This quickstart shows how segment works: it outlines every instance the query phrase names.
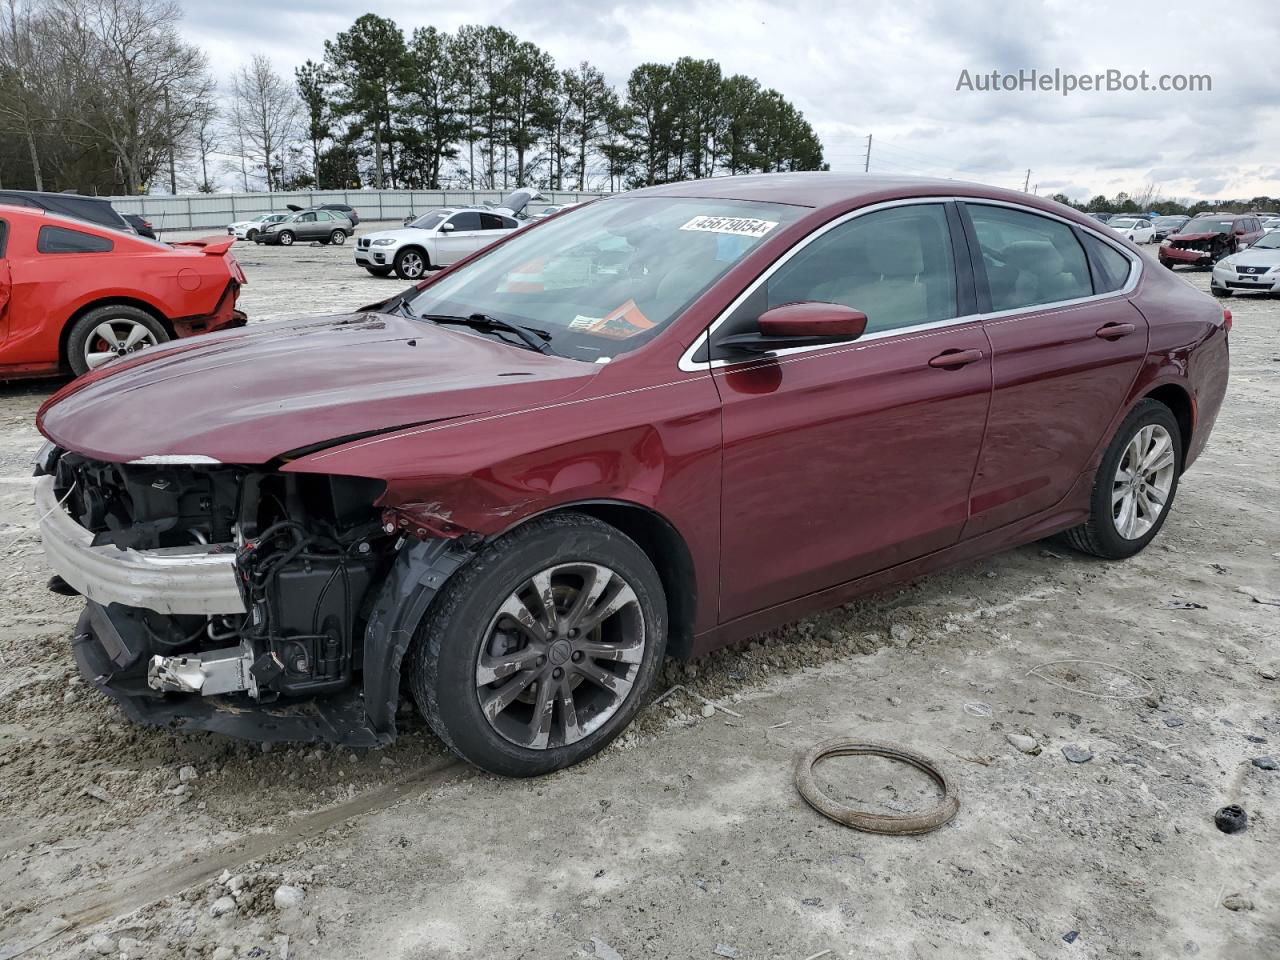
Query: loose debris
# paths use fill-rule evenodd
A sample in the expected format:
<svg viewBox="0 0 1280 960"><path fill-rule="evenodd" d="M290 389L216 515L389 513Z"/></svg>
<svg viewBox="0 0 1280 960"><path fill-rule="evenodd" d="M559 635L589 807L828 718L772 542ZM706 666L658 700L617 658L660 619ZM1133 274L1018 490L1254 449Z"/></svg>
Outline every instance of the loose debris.
<svg viewBox="0 0 1280 960"><path fill-rule="evenodd" d="M1272 756L1260 756L1252 759L1252 765L1257 768L1269 771L1280 769L1280 765Z"/></svg>
<svg viewBox="0 0 1280 960"><path fill-rule="evenodd" d="M737 948L721 943L717 943L713 951L715 955L726 958L736 958L740 955Z"/></svg>
<svg viewBox="0 0 1280 960"><path fill-rule="evenodd" d="M1238 893L1229 895L1223 899L1222 904L1226 909L1237 912L1244 911L1250 911L1254 909L1254 903L1248 898Z"/></svg>
<svg viewBox="0 0 1280 960"><path fill-rule="evenodd" d="M1246 811L1238 805L1232 804L1221 808L1215 813L1214 822L1218 829L1224 833L1232 834L1244 831L1247 827L1248 819Z"/></svg>
<svg viewBox="0 0 1280 960"><path fill-rule="evenodd" d="M1022 753L1034 756L1039 755L1042 751L1041 747L1034 737L1028 735L1018 734L1007 734L1006 738L1009 743Z"/></svg>
<svg viewBox="0 0 1280 960"><path fill-rule="evenodd" d="M621 954L608 943L597 936L592 936L591 941L595 955L603 960L623 960Z"/></svg>
<svg viewBox="0 0 1280 960"><path fill-rule="evenodd" d="M1071 744L1062 747L1061 750L1065 758L1072 763L1081 764L1089 762L1094 756L1093 751Z"/></svg>
<svg viewBox="0 0 1280 960"><path fill-rule="evenodd" d="M689 696L700 701L706 706L710 706L715 710L719 710L731 716L741 719L743 715L715 701L709 699L689 689L681 684L677 684L666 691L653 701L651 705L656 706L673 694L678 691L682 691Z"/></svg>

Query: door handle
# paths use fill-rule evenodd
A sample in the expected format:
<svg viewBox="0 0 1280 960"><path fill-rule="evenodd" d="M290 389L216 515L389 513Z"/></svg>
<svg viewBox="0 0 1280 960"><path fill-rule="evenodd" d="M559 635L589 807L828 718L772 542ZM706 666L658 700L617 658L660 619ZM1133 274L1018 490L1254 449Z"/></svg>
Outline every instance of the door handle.
<svg viewBox="0 0 1280 960"><path fill-rule="evenodd" d="M1102 339L1109 340L1115 340L1131 334L1135 332L1135 325L1131 323L1107 323L1095 331L1095 336Z"/></svg>
<svg viewBox="0 0 1280 960"><path fill-rule="evenodd" d="M949 369L957 369L963 366L979 361L983 358L983 351L976 349L959 350L951 349L931 358L928 362L929 366L936 368Z"/></svg>

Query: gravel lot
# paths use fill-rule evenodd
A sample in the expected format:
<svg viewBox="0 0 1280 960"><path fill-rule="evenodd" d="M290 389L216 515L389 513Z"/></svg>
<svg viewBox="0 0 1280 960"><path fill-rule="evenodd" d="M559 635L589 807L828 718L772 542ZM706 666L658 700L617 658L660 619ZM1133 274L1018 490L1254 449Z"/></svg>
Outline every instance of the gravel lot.
<svg viewBox="0 0 1280 960"><path fill-rule="evenodd" d="M691 664L668 664L660 688L686 687L643 713L633 729L594 761L534 782L504 782L455 763L420 722L386 750L262 749L211 735L182 737L133 726L77 679L67 644L80 604L48 593L26 476L38 439L31 418L57 382L0 386L0 542L6 546L0 631L0 958L102 955L157 958L699 957L948 960L959 957L1214 958L1273 960L1280 956L1280 775L1250 762L1280 752L1280 607L1257 601L1280 596L1280 300L1233 299L1233 382L1209 449L1183 481L1173 515L1152 548L1126 563L1104 564L1052 543L1034 544L787 627ZM900 742L938 759L960 788L961 814L941 831L917 838L878 837L843 828L810 811L792 787L792 758L814 741L841 734ZM353 267L350 248L238 246L249 281L241 302L254 321L353 308L400 289ZM930 783L885 761L834 760L820 768L834 796L896 810L933 802ZM1231 802L1249 811L1248 831L1231 836L1214 829L1213 811ZM1043 752L1022 754L1006 735L1032 735ZM717 699L734 712L704 717L700 697ZM1093 752L1088 763L1067 762L1066 745ZM1207 272L1183 275L1205 289Z"/></svg>

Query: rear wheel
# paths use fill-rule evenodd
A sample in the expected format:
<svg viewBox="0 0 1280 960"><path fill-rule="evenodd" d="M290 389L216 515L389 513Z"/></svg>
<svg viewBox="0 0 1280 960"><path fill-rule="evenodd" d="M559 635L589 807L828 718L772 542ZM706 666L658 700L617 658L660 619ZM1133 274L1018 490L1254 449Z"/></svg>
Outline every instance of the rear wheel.
<svg viewBox="0 0 1280 960"><path fill-rule="evenodd" d="M169 334L155 317L135 307L124 305L105 305L90 311L78 320L69 333L67 344L67 361L76 375L81 375L111 360L170 340Z"/></svg>
<svg viewBox="0 0 1280 960"><path fill-rule="evenodd" d="M1154 538L1166 520L1177 490L1184 454L1178 423L1169 408L1158 401L1146 399L1139 402L1124 420L1103 457L1096 474L1091 497L1091 515L1087 522L1064 533L1067 542L1076 549L1109 559L1122 559L1138 553Z"/></svg>
<svg viewBox="0 0 1280 960"><path fill-rule="evenodd" d="M343 245L346 240L346 233L340 229L335 229L331 234L329 238L329 242L336 245Z"/></svg>
<svg viewBox="0 0 1280 960"><path fill-rule="evenodd" d="M445 584L417 633L408 672L414 699L436 733L458 754L483 769L505 776L537 776L576 763L600 751L630 722L643 703L664 655L667 629L663 588L653 565L637 544L614 528L583 514L564 513L532 521L494 542Z"/></svg>
<svg viewBox="0 0 1280 960"><path fill-rule="evenodd" d="M394 259L394 269L397 276L405 280L418 280L424 275L428 266L428 259L426 254L417 248L407 248L400 251Z"/></svg>
<svg viewBox="0 0 1280 960"><path fill-rule="evenodd" d="M377 267L367 266L365 269L371 274L377 277L388 277L392 272L392 268L388 267Z"/></svg>

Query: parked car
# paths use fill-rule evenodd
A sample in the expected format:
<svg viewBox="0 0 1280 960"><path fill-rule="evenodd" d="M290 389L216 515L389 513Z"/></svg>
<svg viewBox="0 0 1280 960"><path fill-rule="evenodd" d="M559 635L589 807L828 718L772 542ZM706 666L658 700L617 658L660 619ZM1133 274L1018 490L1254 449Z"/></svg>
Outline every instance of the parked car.
<svg viewBox="0 0 1280 960"><path fill-rule="evenodd" d="M228 249L232 241L200 241L169 245L103 226L26 207L0 206L0 379L57 374L67 368L78 375L114 359L180 337L242 325L246 318L235 307L245 277Z"/></svg>
<svg viewBox="0 0 1280 960"><path fill-rule="evenodd" d="M1155 230L1152 221L1142 217L1121 215L1110 219L1107 223L1108 227L1135 243L1144 244L1152 242Z"/></svg>
<svg viewBox="0 0 1280 960"><path fill-rule="evenodd" d="M354 227L359 225L360 219L357 211L348 204L344 203L334 202L305 207L293 204L286 204L287 209L294 212L301 212L305 210L321 210L339 213L347 218Z"/></svg>
<svg viewBox="0 0 1280 960"><path fill-rule="evenodd" d="M59 193L17 190L0 190L0 205L20 206L38 209L132 233L134 229L127 220L116 211L109 201L103 198L84 196L73 193Z"/></svg>
<svg viewBox="0 0 1280 960"><path fill-rule="evenodd" d="M481 208L443 208L425 213L405 227L372 233L359 238L354 249L354 262L376 276L388 276L393 272L403 280L419 280L430 269L450 265L518 229L521 225L512 216Z"/></svg>
<svg viewBox="0 0 1280 960"><path fill-rule="evenodd" d="M1107 212L1088 212L1087 216L1105 224L1115 215Z"/></svg>
<svg viewBox="0 0 1280 960"><path fill-rule="evenodd" d="M545 199L536 189L522 187L514 190L499 204L487 201L471 209L486 211L522 221L530 219L527 212L529 203ZM441 208L433 208L423 213L414 212L404 217L402 222L405 226L409 226L422 217L437 211Z"/></svg>
<svg viewBox="0 0 1280 960"><path fill-rule="evenodd" d="M1268 218L1261 221L1262 226L1265 233L1269 233L1280 229L1280 218Z"/></svg>
<svg viewBox="0 0 1280 960"><path fill-rule="evenodd" d="M1165 239L1159 248L1158 255L1160 262L1171 269L1179 265L1210 266L1225 257L1247 247L1265 234L1259 220L1253 215L1213 214L1200 214L1188 221L1177 234Z"/></svg>
<svg viewBox="0 0 1280 960"><path fill-rule="evenodd" d="M150 239L157 239L155 231L152 223L141 216L134 214L123 214L124 218L134 232L143 237Z"/></svg>
<svg viewBox="0 0 1280 960"><path fill-rule="evenodd" d="M235 222L227 226L227 233L236 238L251 241L255 240L257 236L267 225L279 223L289 218L291 214L279 213L262 214L249 220Z"/></svg>
<svg viewBox="0 0 1280 960"><path fill-rule="evenodd" d="M1229 313L1081 214L1019 192L948 181L790 173L667 184L605 199L505 238L482 253L354 314L262 324L106 366L42 406L36 509L51 566L88 600L71 646L84 678L141 722L267 740L332 740L370 746L394 739L402 680L432 727L461 756L499 775L536 775L585 759L615 738L646 701L665 655L696 656L858 595L1058 532L1079 550L1117 561L1145 548L1169 516L1181 475L1206 446L1227 385ZM144 576L163 557L164 578Z"/></svg>
<svg viewBox="0 0 1280 960"><path fill-rule="evenodd" d="M1269 293L1280 293L1280 232L1268 232L1246 249L1223 258L1214 265L1211 278L1211 291L1215 296L1228 297L1237 292L1251 291Z"/></svg>
<svg viewBox="0 0 1280 960"><path fill-rule="evenodd" d="M339 245L344 244L347 238L354 234L354 226L344 215L335 211L317 210L307 210L288 215L280 221L264 224L253 239L255 243L288 246L299 240Z"/></svg>
<svg viewBox="0 0 1280 960"><path fill-rule="evenodd" d="M569 203L548 205L530 216L530 220L541 220L560 212L580 205L581 202L571 202Z"/></svg>
<svg viewBox="0 0 1280 960"><path fill-rule="evenodd" d="M1182 215L1168 215L1155 218L1152 222L1154 228L1153 239L1158 242L1176 233L1189 221L1190 217Z"/></svg>

